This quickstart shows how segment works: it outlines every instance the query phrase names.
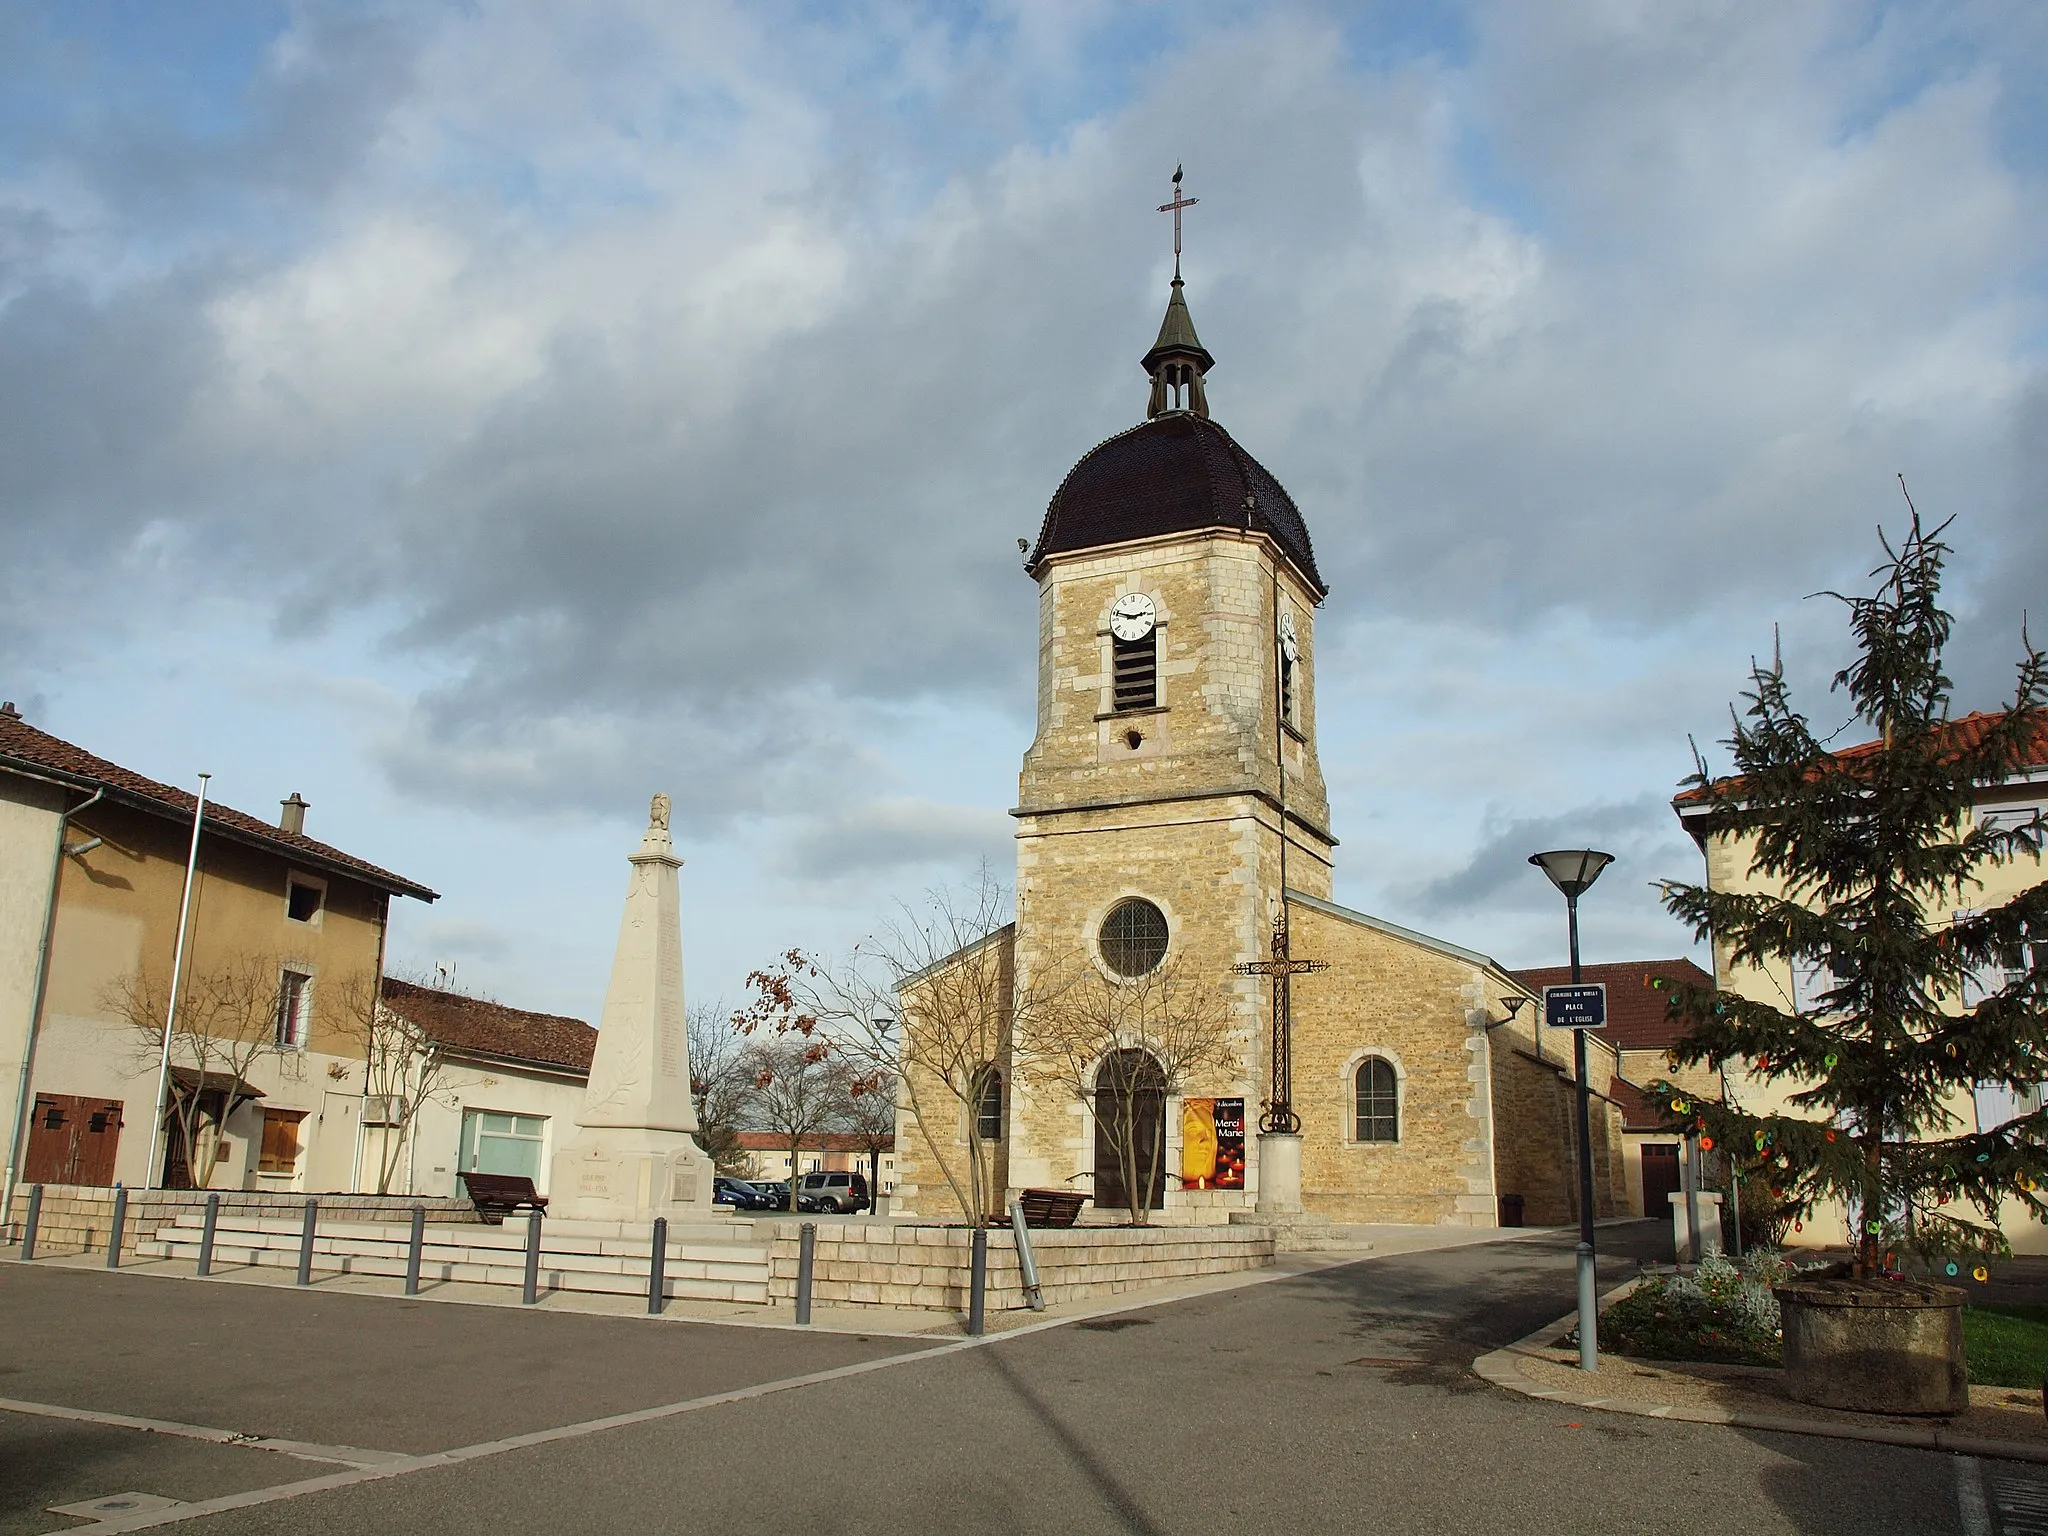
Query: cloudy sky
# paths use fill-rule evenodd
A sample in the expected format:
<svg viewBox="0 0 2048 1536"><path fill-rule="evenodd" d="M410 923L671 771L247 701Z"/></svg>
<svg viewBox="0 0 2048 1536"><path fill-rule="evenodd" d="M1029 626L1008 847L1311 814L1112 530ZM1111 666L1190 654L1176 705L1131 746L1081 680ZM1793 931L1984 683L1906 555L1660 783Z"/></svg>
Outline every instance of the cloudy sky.
<svg viewBox="0 0 2048 1536"><path fill-rule="evenodd" d="M779 948L848 944L892 900L1009 860L1016 771L1031 730L1036 597L1015 556L1072 461L1143 414L1141 371L1170 276L1167 175L1187 164L1189 301L1216 367L1213 411L1295 494L1333 590L1319 624L1321 743L1340 848L1339 900L1522 964L1558 957L1562 906L1523 856L1584 838L1622 856L1584 907L1592 959L1684 952L1648 882L1698 868L1667 807L1694 735L1711 744L1775 624L1820 720L1843 626L1816 590L1860 583L1906 478L1924 512L1956 517L1959 707L1993 704L2048 569L2048 10L2033 0L1901 4L1598 0L1487 3L834 6L693 3L0 5L0 687L34 722L120 762L263 814L294 789L313 803L308 830L445 893L395 911L392 954L518 1004L596 1015L629 852L655 789L675 796L693 996L726 995Z"/></svg>

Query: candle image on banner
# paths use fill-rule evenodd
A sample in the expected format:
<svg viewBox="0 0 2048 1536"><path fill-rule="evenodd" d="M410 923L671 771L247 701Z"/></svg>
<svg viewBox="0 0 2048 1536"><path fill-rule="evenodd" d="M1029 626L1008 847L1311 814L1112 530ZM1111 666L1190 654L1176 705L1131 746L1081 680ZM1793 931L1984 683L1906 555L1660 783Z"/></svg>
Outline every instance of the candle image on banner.
<svg viewBox="0 0 2048 1536"><path fill-rule="evenodd" d="M1245 1168L1244 1101L1240 1098L1224 1099L1192 1098L1183 1101L1182 1152L1182 1184L1185 1189L1243 1189Z"/></svg>

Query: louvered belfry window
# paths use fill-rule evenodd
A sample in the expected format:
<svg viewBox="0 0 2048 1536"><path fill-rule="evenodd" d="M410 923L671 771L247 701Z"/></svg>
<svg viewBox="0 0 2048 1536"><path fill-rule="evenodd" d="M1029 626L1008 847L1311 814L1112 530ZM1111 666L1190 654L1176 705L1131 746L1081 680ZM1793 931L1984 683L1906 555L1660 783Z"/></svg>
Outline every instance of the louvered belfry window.
<svg viewBox="0 0 2048 1536"><path fill-rule="evenodd" d="M1157 628L1135 641L1113 640L1113 672L1114 706L1118 711L1156 707L1157 701Z"/></svg>

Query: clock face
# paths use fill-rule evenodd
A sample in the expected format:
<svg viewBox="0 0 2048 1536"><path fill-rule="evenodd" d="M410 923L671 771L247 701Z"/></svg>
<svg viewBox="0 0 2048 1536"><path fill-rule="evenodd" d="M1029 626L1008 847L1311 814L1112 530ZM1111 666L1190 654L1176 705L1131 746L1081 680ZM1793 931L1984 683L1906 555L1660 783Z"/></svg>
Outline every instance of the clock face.
<svg viewBox="0 0 2048 1536"><path fill-rule="evenodd" d="M1116 638L1129 642L1140 640L1153 630L1155 622L1155 610L1152 600L1144 593L1132 593L1119 598L1113 605L1110 612L1110 630Z"/></svg>
<svg viewBox="0 0 2048 1536"><path fill-rule="evenodd" d="M1289 662L1296 660L1299 654L1299 644L1292 610L1283 610L1279 624L1279 644L1282 652Z"/></svg>

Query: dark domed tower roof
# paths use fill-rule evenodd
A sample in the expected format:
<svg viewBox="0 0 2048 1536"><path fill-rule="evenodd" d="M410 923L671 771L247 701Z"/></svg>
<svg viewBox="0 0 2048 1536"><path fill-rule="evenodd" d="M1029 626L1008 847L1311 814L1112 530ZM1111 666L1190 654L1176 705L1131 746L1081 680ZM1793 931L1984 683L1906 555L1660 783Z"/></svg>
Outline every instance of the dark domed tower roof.
<svg viewBox="0 0 2048 1536"><path fill-rule="evenodd" d="M1273 538L1318 595L1328 591L1317 570L1308 530L1293 500L1275 478L1215 422L1190 410L1167 411L1098 445L1071 470L1049 504L1029 567L1035 576L1046 558L1060 553L1173 534L1223 529L1263 533Z"/></svg>

